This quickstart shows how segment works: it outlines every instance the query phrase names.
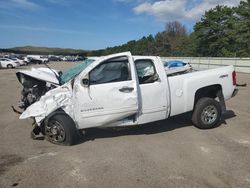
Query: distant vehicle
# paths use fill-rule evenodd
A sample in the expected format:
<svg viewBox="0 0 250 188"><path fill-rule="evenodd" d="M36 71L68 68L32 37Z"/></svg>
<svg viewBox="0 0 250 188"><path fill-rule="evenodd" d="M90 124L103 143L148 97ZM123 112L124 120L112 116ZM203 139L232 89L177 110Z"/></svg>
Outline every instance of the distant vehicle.
<svg viewBox="0 0 250 188"><path fill-rule="evenodd" d="M29 57L28 58L30 63L35 64L41 64L44 63L40 60Z"/></svg>
<svg viewBox="0 0 250 188"><path fill-rule="evenodd" d="M164 65L165 70L168 76L169 75L178 74L188 72L192 70L192 66L188 63L184 63L183 61L177 60L170 60L172 61L168 61L163 63Z"/></svg>
<svg viewBox="0 0 250 188"><path fill-rule="evenodd" d="M78 56L74 59L77 61L83 61L87 59L87 58L82 56Z"/></svg>
<svg viewBox="0 0 250 188"><path fill-rule="evenodd" d="M62 58L60 58L64 61L71 61L69 62L83 61L87 59L88 58L81 56L66 56Z"/></svg>
<svg viewBox="0 0 250 188"><path fill-rule="evenodd" d="M19 63L22 67L23 66L27 64L25 61L18 58L9 58L12 60Z"/></svg>
<svg viewBox="0 0 250 188"><path fill-rule="evenodd" d="M30 61L31 63L40 64L49 62L49 59L45 57L37 55L28 55L27 57Z"/></svg>
<svg viewBox="0 0 250 188"><path fill-rule="evenodd" d="M61 61L61 58L58 56L50 56L49 59L49 61Z"/></svg>
<svg viewBox="0 0 250 188"><path fill-rule="evenodd" d="M24 57L23 60L25 63L29 64L30 62L29 58L28 57Z"/></svg>
<svg viewBox="0 0 250 188"><path fill-rule="evenodd" d="M61 58L62 61L66 61L66 57L65 56Z"/></svg>
<svg viewBox="0 0 250 188"><path fill-rule="evenodd" d="M75 58L72 56L65 56L63 59L63 61L75 61Z"/></svg>
<svg viewBox="0 0 250 188"><path fill-rule="evenodd" d="M4 58L0 58L0 67L3 68L14 68L20 66L20 64L16 61L10 59Z"/></svg>

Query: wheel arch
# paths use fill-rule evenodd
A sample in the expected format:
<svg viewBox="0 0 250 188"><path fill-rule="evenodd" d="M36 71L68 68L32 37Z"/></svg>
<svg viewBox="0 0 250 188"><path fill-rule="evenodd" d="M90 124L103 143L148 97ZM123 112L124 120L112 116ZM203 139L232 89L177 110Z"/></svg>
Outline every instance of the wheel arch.
<svg viewBox="0 0 250 188"><path fill-rule="evenodd" d="M62 108L60 108L56 110L51 113L47 116L46 117L43 121L41 125L43 126L47 125L49 121L53 116L58 115L64 115L71 119L72 121L73 122L74 122L75 127L77 130L77 126L75 122L72 117L65 112Z"/></svg>
<svg viewBox="0 0 250 188"><path fill-rule="evenodd" d="M73 145L78 143L80 134L76 126L76 125L75 121L71 118L69 114L66 113L63 109L59 108L48 115L44 120L41 125L41 129L40 130L41 132L49 142L60 145ZM56 128L56 133L53 133L50 128L46 130L46 126L50 126L50 120L51 120L53 119L58 122L61 122L59 126L61 127L59 131L58 132L58 128ZM62 135L60 134L64 134L64 136L62 140L56 140ZM61 128L64 132L65 133L61 133ZM49 133L49 134L46 133L50 132Z"/></svg>
<svg viewBox="0 0 250 188"><path fill-rule="evenodd" d="M10 68L8 67L13 68L15 67L10 63L7 63L6 68Z"/></svg>
<svg viewBox="0 0 250 188"><path fill-rule="evenodd" d="M213 84L215 85L211 85L200 88L195 92L193 108L194 108L198 100L204 97L208 97L214 99L218 97L221 98L217 95L220 93L221 93L223 98L222 90L222 86L219 84Z"/></svg>

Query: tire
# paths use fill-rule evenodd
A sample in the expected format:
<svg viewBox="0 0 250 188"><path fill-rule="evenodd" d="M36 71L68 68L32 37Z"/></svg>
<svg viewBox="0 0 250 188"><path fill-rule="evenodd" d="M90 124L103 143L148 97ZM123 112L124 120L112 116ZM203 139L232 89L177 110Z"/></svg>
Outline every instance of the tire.
<svg viewBox="0 0 250 188"><path fill-rule="evenodd" d="M205 97L200 99L199 99L196 104L192 115L192 121L194 125L198 128L203 129L208 129L212 128L217 127L221 117L221 107L218 101L215 100L211 98Z"/></svg>
<svg viewBox="0 0 250 188"><path fill-rule="evenodd" d="M11 64L9 64L8 63L7 68L13 68L15 67Z"/></svg>
<svg viewBox="0 0 250 188"><path fill-rule="evenodd" d="M71 118L65 114L57 114L55 115L49 119L47 125L44 125L44 131L45 137L49 142L60 145L72 145L76 144L79 138L79 136L75 126L75 124Z"/></svg>

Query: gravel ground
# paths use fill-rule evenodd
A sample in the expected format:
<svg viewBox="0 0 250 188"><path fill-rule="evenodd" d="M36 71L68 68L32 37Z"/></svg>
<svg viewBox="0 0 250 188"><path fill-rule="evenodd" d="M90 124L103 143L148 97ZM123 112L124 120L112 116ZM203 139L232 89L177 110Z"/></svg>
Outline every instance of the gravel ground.
<svg viewBox="0 0 250 188"><path fill-rule="evenodd" d="M20 97L21 86L15 78L16 69L8 70L0 69L0 175L0 187L108 187L132 187L198 187L250 187L250 122L249 118L250 110L250 87L240 88L238 95L227 102L228 113L219 127L209 130L200 130L192 126L192 123L183 116L177 116L167 120L125 130L116 131L97 129L90 129L86 131L86 136L82 138L80 144L73 146L60 146L54 145L44 140L30 140L31 120L19 120L17 115L11 110L10 106L17 103ZM54 68L63 70L75 64L58 62L49 64ZM246 82L250 85L250 74L238 74L238 83Z"/></svg>

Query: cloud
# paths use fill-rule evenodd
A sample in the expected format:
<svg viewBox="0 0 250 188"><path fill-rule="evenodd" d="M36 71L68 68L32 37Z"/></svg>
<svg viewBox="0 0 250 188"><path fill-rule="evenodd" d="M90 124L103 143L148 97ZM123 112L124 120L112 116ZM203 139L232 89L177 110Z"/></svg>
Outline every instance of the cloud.
<svg viewBox="0 0 250 188"><path fill-rule="evenodd" d="M241 0L190 0L192 1L184 0L163 0L159 1L156 1L152 3L148 2L145 2L140 4L133 8L133 11L137 14L146 14L150 15L154 17L159 21L167 21L180 20L178 21L189 20L196 21L200 19L201 17L205 12L205 11L215 7L218 5L235 6L237 6Z"/></svg>
<svg viewBox="0 0 250 188"><path fill-rule="evenodd" d="M8 9L19 8L29 10L35 10L41 8L40 5L39 5L35 3L30 0L8 0L10 1L5 1L0 3L0 9Z"/></svg>
<svg viewBox="0 0 250 188"><path fill-rule="evenodd" d="M166 0L164 1L158 1L154 3L150 3L146 2L141 4L134 8L134 12L137 14L140 14L145 13L153 16L156 17L157 20L163 21L167 18L168 19L179 19L185 16L185 6L186 2L182 0L174 0L176 1L170 0Z"/></svg>

